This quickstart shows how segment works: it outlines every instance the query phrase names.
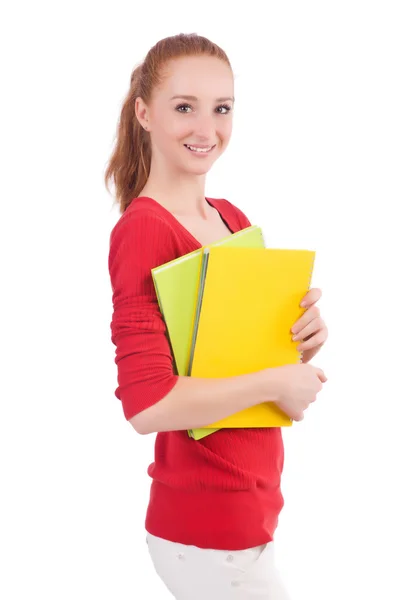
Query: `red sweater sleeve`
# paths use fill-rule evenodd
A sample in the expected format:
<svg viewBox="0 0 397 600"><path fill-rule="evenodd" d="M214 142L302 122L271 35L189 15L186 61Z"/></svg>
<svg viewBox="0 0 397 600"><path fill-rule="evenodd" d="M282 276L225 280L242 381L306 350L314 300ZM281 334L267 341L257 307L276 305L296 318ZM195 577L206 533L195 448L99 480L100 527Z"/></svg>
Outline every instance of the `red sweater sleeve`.
<svg viewBox="0 0 397 600"><path fill-rule="evenodd" d="M152 268L176 258L172 242L172 232L166 222L154 214L141 213L137 211L122 216L111 232L110 239L108 264L112 290L113 311L111 323L111 340L116 347L115 358L118 386L114 394L121 402L126 420L161 400L174 386L179 378L174 374L172 354L166 333L165 323L160 312L151 273Z"/></svg>

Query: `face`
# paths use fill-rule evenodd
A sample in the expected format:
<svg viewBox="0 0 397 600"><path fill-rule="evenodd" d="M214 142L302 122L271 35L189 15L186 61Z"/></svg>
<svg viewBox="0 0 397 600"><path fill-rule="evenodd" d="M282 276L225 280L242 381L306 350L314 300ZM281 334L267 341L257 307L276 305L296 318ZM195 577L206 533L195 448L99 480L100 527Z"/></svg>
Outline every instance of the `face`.
<svg viewBox="0 0 397 600"><path fill-rule="evenodd" d="M140 121L150 133L152 146L152 160L174 171L200 175L206 173L225 150L231 137L232 125L234 86L233 74L229 66L219 59L205 56L183 58L171 61L166 68L166 75L162 83L155 89L149 106L145 105L141 99L137 99L136 113Z"/></svg>

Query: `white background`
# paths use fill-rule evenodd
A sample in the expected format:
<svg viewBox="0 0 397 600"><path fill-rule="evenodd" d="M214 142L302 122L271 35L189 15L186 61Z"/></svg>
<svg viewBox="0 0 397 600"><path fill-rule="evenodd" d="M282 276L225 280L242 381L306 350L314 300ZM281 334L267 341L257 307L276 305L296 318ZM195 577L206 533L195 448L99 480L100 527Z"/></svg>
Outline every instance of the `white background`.
<svg viewBox="0 0 397 600"><path fill-rule="evenodd" d="M136 599L171 598L152 569L144 539L144 521L150 481L145 471L153 458L154 435L140 437L124 419L120 402L115 397L116 369L110 336L111 292L107 268L108 234L120 215L102 181L131 71L158 39L181 32L198 32L226 49L236 74L234 132L230 147L208 176L207 196L228 198L264 229L267 246L316 249L317 255L313 283L324 291L320 306L330 332L328 344L312 362L325 370L329 380L304 421L285 433L286 456L283 489L286 502L276 535L277 562L294 600L371 598L396 599L396 401L396 160L397 156L396 21L393 2L337 1L201 3L65 2L11 2L2 23L1 168L1 277L0 562L0 595L3 600Z"/></svg>

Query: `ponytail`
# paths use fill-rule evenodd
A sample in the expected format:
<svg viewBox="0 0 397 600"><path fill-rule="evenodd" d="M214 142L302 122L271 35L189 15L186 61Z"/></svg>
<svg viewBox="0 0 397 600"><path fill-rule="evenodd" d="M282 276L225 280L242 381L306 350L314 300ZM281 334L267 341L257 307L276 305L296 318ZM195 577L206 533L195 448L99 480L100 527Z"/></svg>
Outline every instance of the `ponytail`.
<svg viewBox="0 0 397 600"><path fill-rule="evenodd" d="M116 201L120 206L120 212L123 213L131 202L133 198L137 197L145 185L149 175L151 156L151 149L149 135L143 128L136 116L135 109L135 102L140 93L140 81L142 65L138 65L132 73L130 88L126 98L123 104L117 130L117 142L105 173L105 181L106 187L109 192L108 181L112 178L116 188Z"/></svg>

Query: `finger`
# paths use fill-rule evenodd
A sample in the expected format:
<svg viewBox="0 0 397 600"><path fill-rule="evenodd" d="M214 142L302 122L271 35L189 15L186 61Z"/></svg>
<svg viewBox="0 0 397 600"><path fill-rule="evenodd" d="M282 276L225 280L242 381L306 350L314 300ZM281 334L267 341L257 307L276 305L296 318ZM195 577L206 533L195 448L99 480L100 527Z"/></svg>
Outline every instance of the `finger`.
<svg viewBox="0 0 397 600"><path fill-rule="evenodd" d="M297 348L298 351L303 351L322 346L324 343L326 339L326 334L322 329L321 331L313 335L310 339L306 340L298 345Z"/></svg>
<svg viewBox="0 0 397 600"><path fill-rule="evenodd" d="M326 376L325 375L324 371L320 368L312 365L313 368L316 374L319 378L322 377Z"/></svg>
<svg viewBox="0 0 397 600"><path fill-rule="evenodd" d="M309 336L320 331L325 325L321 317L316 317L311 320L301 329L292 337L293 341L303 340Z"/></svg>
<svg viewBox="0 0 397 600"><path fill-rule="evenodd" d="M318 393L320 392L316 392L309 400L309 402L310 404L315 402L317 399L317 393ZM322 383L320 383L320 390L318 391L321 391L322 387Z"/></svg>
<svg viewBox="0 0 397 600"><path fill-rule="evenodd" d="M300 306L305 307L307 307L318 301L321 297L322 296L322 292L320 288L313 288L305 295L300 304Z"/></svg>
<svg viewBox="0 0 397 600"><path fill-rule="evenodd" d="M313 320L320 317L320 309L316 306L312 306L307 309L303 315L296 321L291 329L292 333L298 333Z"/></svg>

